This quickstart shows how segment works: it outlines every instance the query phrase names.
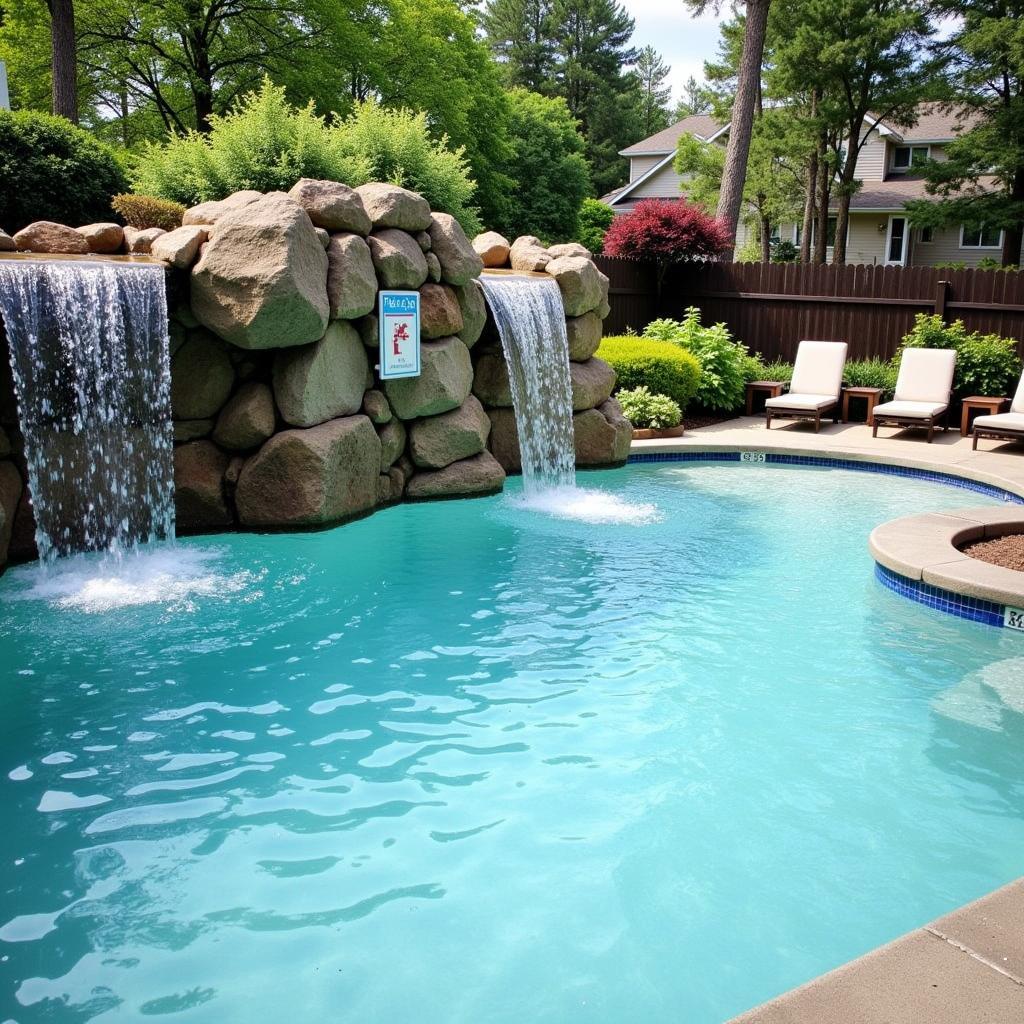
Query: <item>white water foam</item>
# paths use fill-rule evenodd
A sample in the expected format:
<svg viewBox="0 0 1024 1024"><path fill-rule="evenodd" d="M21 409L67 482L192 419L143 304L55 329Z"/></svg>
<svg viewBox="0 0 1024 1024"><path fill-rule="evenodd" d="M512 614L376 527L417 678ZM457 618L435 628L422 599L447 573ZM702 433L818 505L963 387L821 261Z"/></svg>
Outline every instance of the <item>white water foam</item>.
<svg viewBox="0 0 1024 1024"><path fill-rule="evenodd" d="M223 550L212 548L186 548L170 545L149 547L120 558L85 555L62 559L47 567L36 565L19 567L9 572L16 587L7 595L7 599L44 601L52 607L94 614L153 604L158 604L180 610L193 610L195 599L223 597L238 594L260 578L249 570L229 574L217 570Z"/></svg>
<svg viewBox="0 0 1024 1024"><path fill-rule="evenodd" d="M598 524L645 526L660 521L663 515L654 503L628 502L617 495L599 490L581 488L576 485L546 489L539 493L518 495L510 499L518 507L559 518Z"/></svg>

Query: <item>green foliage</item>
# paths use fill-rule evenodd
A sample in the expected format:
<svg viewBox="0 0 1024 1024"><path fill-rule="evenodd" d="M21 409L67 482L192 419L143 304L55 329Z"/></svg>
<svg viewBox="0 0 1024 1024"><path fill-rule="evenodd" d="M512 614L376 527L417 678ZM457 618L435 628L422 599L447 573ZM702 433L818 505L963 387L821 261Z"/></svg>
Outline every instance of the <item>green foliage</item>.
<svg viewBox="0 0 1024 1024"><path fill-rule="evenodd" d="M77 128L64 119L27 111L12 113L0 110L0 226L12 233L37 220L49 220L75 226L111 218L111 195L126 189L125 176L112 152L85 131Z"/></svg>
<svg viewBox="0 0 1024 1024"><path fill-rule="evenodd" d="M695 307L688 307L682 321L663 319L654 321L643 331L643 337L669 341L691 352L700 362L701 372L696 401L704 409L729 412L741 408L745 399L746 373L750 367L747 347L733 340L724 323L708 326L702 326L700 311Z"/></svg>
<svg viewBox="0 0 1024 1024"><path fill-rule="evenodd" d="M679 405L668 396L652 393L648 387L642 385L635 388L617 391L616 397L626 417L634 427L661 430L668 429L678 426L682 419L682 412Z"/></svg>
<svg viewBox="0 0 1024 1024"><path fill-rule="evenodd" d="M780 240L772 244L771 249L771 262L776 263L789 263L794 262L798 259L799 253L795 245L790 240Z"/></svg>
<svg viewBox="0 0 1024 1024"><path fill-rule="evenodd" d="M585 143L564 100L540 95L517 87L508 96L510 111L509 130L514 154L505 167L520 186L506 218L500 225L510 236L535 235L545 240L564 241L577 236L579 209L590 187L589 172L584 153Z"/></svg>
<svg viewBox="0 0 1024 1024"><path fill-rule="evenodd" d="M148 145L132 172L135 191L189 204L223 198L238 190L287 191L301 177L335 180L354 186L373 180L389 181L421 193L435 210L452 213L470 234L479 231L479 219L471 204L474 188L461 150L449 151L445 139L435 143L430 136L426 115L384 109L372 100L358 105L347 119L328 122L315 113L311 104L297 109L288 103L283 91L265 80L259 92L246 95L228 115L213 118L213 129L207 137L194 133L174 137L164 145Z"/></svg>
<svg viewBox="0 0 1024 1024"><path fill-rule="evenodd" d="M646 137L664 129L671 123L668 108L669 101L671 97L671 86L667 84L671 69L663 60L653 46L647 45L638 52L632 74L639 85L639 119L638 130Z"/></svg>
<svg viewBox="0 0 1024 1024"><path fill-rule="evenodd" d="M775 381L787 384L791 382L794 367L792 363L784 360L775 360L769 363L762 363L761 376L751 379L759 379L769 381Z"/></svg>
<svg viewBox="0 0 1024 1024"><path fill-rule="evenodd" d="M185 208L182 204L150 196L130 194L120 194L112 198L112 207L129 226L140 229L157 228L167 231L173 230L181 226Z"/></svg>
<svg viewBox="0 0 1024 1024"><path fill-rule="evenodd" d="M758 239L755 235L751 234L735 251L734 256L734 261L740 263L754 263L761 262L762 254L760 243Z"/></svg>
<svg viewBox="0 0 1024 1024"><path fill-rule="evenodd" d="M1013 339L967 331L965 324L960 319L947 326L939 316L918 313L912 330L902 340L904 348L954 349L958 353L954 381L954 393L959 398L974 395L999 396L1013 392L1021 371L1021 361L1017 354L1017 342ZM894 357L893 364L897 367L903 349Z"/></svg>
<svg viewBox="0 0 1024 1024"><path fill-rule="evenodd" d="M611 207L592 198L586 198L581 205L578 216L578 231L575 239L593 253L600 253L603 247L604 235L614 219L615 215L614 211Z"/></svg>
<svg viewBox="0 0 1024 1024"><path fill-rule="evenodd" d="M976 264L976 269L983 270L991 270L1007 272L1016 272L1020 270L1019 264L1011 264L1003 265L1001 261L992 257L984 257Z"/></svg>
<svg viewBox="0 0 1024 1024"><path fill-rule="evenodd" d="M846 385L853 387L873 387L882 388L885 393L883 399L888 400L892 397L895 387L898 368L892 361L877 359L848 361L845 365L843 378Z"/></svg>
<svg viewBox="0 0 1024 1024"><path fill-rule="evenodd" d="M597 357L609 363L616 370L618 387L628 389L645 386L655 393L668 396L684 411L696 393L701 373L700 363L695 356L670 343L636 336L611 336L603 338L597 352Z"/></svg>
<svg viewBox="0 0 1024 1024"><path fill-rule="evenodd" d="M775 379L765 376L766 367L760 356L746 354L744 358L742 371L745 384L755 380L762 380Z"/></svg>

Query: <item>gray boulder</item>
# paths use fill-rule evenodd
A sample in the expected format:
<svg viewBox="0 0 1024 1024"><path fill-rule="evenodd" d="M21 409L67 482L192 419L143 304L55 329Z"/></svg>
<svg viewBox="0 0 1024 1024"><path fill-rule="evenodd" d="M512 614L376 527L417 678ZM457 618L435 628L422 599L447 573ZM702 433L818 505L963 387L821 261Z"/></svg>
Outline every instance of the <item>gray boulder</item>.
<svg viewBox="0 0 1024 1024"><path fill-rule="evenodd" d="M586 247L579 243L573 242L568 243L556 244L548 247L548 251L552 257L573 256L588 259L592 259L592 253Z"/></svg>
<svg viewBox="0 0 1024 1024"><path fill-rule="evenodd" d="M334 321L322 338L310 346L277 352L273 368L273 390L282 418L290 425L308 427L358 412L361 407L368 369L367 353L355 328L345 321Z"/></svg>
<svg viewBox="0 0 1024 1024"><path fill-rule="evenodd" d="M537 272L542 272L553 258L536 236L520 236L511 244L509 257L511 268L518 271Z"/></svg>
<svg viewBox="0 0 1024 1024"><path fill-rule="evenodd" d="M209 418L187 420L173 420L173 440L177 443L182 443L208 437L212 432L216 421Z"/></svg>
<svg viewBox="0 0 1024 1024"><path fill-rule="evenodd" d="M206 227L195 225L181 227L161 235L152 242L150 252L154 257L165 260L178 269L186 269L192 266L198 256L201 245L209 238Z"/></svg>
<svg viewBox="0 0 1024 1024"><path fill-rule="evenodd" d="M463 329L458 333L463 342L470 348L479 340L487 321L487 307L482 286L478 280L472 280L464 286L454 289L463 319Z"/></svg>
<svg viewBox="0 0 1024 1024"><path fill-rule="evenodd" d="M602 336L602 321L595 312L591 311L579 317L569 317L566 321L569 359L578 362L586 361L594 354L599 346Z"/></svg>
<svg viewBox="0 0 1024 1024"><path fill-rule="evenodd" d="M476 363L472 391L486 407L512 407L513 403L507 365L500 350L488 350L481 353Z"/></svg>
<svg viewBox="0 0 1024 1024"><path fill-rule="evenodd" d="M494 231L489 231L478 235L473 239L472 246L480 257L485 268L504 267L508 262L510 254L510 243L505 237Z"/></svg>
<svg viewBox="0 0 1024 1024"><path fill-rule="evenodd" d="M489 441L489 449L507 474L520 473L522 469L520 444L514 410L510 408L494 408L487 411L491 426Z"/></svg>
<svg viewBox="0 0 1024 1024"><path fill-rule="evenodd" d="M362 410L363 414L368 416L375 425L382 425L392 420L392 411L385 395L381 390L369 389L363 394Z"/></svg>
<svg viewBox="0 0 1024 1024"><path fill-rule="evenodd" d="M364 236L370 234L371 220L365 209L361 196L353 189L339 182L302 178L288 192L306 211L314 225L330 232L351 232Z"/></svg>
<svg viewBox="0 0 1024 1024"><path fill-rule="evenodd" d="M380 472L385 473L392 464L398 460L405 450L407 437L406 429L402 421L396 418L392 418L378 430L381 446Z"/></svg>
<svg viewBox="0 0 1024 1024"><path fill-rule="evenodd" d="M426 283L420 289L421 338L432 339L459 334L463 329L463 319L458 299L452 287L446 285Z"/></svg>
<svg viewBox="0 0 1024 1024"><path fill-rule="evenodd" d="M323 336L328 322L327 274L328 258L305 211L292 199L282 193L272 193L221 216L192 273L191 300L195 317L221 337L244 349L281 348L308 344Z"/></svg>
<svg viewBox="0 0 1024 1024"><path fill-rule="evenodd" d="M276 415L273 397L269 386L263 382L250 381L243 384L222 409L213 432L213 440L223 448L240 451L256 448L273 435L276 423Z"/></svg>
<svg viewBox="0 0 1024 1024"><path fill-rule="evenodd" d="M233 520L226 498L224 480L230 457L210 441L200 440L176 447L174 454L174 469L176 528L186 532L194 532L232 525Z"/></svg>
<svg viewBox="0 0 1024 1024"><path fill-rule="evenodd" d="M430 225L430 207L426 200L419 194L395 185L376 182L359 186L355 191L359 194L375 231L381 228L394 228L409 232L426 231Z"/></svg>
<svg viewBox="0 0 1024 1024"><path fill-rule="evenodd" d="M85 254L89 252L88 243L85 237L74 229L58 223L46 221L37 221L28 225L13 236L13 241L17 250L39 253L68 254Z"/></svg>
<svg viewBox="0 0 1024 1024"><path fill-rule="evenodd" d="M440 469L485 450L490 429L490 420L476 396L469 395L460 407L439 415L416 420L410 428L410 454L415 465L421 468Z"/></svg>
<svg viewBox="0 0 1024 1024"><path fill-rule="evenodd" d="M440 262L434 253L427 251L425 254L428 270L428 279L434 283L440 283L442 279L442 272Z"/></svg>
<svg viewBox="0 0 1024 1024"><path fill-rule="evenodd" d="M368 417L358 415L336 419L308 429L290 429L276 434L254 455L247 460L239 475L235 496L239 519L243 525L253 527L320 525L356 516L372 509L377 501L381 443Z"/></svg>
<svg viewBox="0 0 1024 1024"><path fill-rule="evenodd" d="M418 289L426 280L428 275L427 263L424 254L413 238L405 231L394 229L384 229L371 235L368 241L373 262L381 287L385 289L412 290Z"/></svg>
<svg viewBox="0 0 1024 1024"><path fill-rule="evenodd" d="M214 417L228 399L234 384L235 374L231 361L222 343L207 332L200 329L191 333L188 340L177 350L171 362L171 396L172 412L174 420L198 420Z"/></svg>
<svg viewBox="0 0 1024 1024"><path fill-rule="evenodd" d="M616 375L614 369L604 361L596 358L592 358L584 362L570 362L570 371L573 408L574 412L595 408L609 398L615 385Z"/></svg>
<svg viewBox="0 0 1024 1024"><path fill-rule="evenodd" d="M332 235L327 249L328 265L327 289L331 319L353 319L366 315L374 309L377 292L377 280L370 249L364 238L357 234L346 232Z"/></svg>
<svg viewBox="0 0 1024 1024"><path fill-rule="evenodd" d="M124 232L122 227L115 223L95 223L82 226L76 229L85 238L90 252L100 254L112 254L120 252L124 243Z"/></svg>
<svg viewBox="0 0 1024 1024"><path fill-rule="evenodd" d="M431 252L436 255L441 265L442 279L445 283L462 286L466 284L472 279L479 276L483 268L483 262L472 246L459 223L452 215L445 213L434 213L431 217L429 231L431 242Z"/></svg>
<svg viewBox="0 0 1024 1024"><path fill-rule="evenodd" d="M151 254L153 244L164 235L169 233L162 229L154 227L145 229L137 229L129 226L124 228L124 241L127 254L146 255Z"/></svg>
<svg viewBox="0 0 1024 1024"><path fill-rule="evenodd" d="M395 414L405 420L438 414L459 407L469 394L473 383L473 369L468 349L456 336L433 341L424 341L421 345L421 373L419 377L385 381L385 392Z"/></svg>
<svg viewBox="0 0 1024 1024"><path fill-rule="evenodd" d="M632 426L624 416L617 401L609 399L596 408L576 413L573 418L574 443L577 465L585 466L614 465L624 463L629 455L632 436Z"/></svg>
<svg viewBox="0 0 1024 1024"><path fill-rule="evenodd" d="M182 221L183 225L214 225L225 215L261 200L264 194L254 190L244 190L232 194L223 200L202 203L185 211Z"/></svg>
<svg viewBox="0 0 1024 1024"><path fill-rule="evenodd" d="M442 469L417 472L406 485L406 496L411 500L463 497L496 493L502 489L505 478L505 472L489 452L485 451L468 458L454 463Z"/></svg>
<svg viewBox="0 0 1024 1024"><path fill-rule="evenodd" d="M5 460L0 463L0 568L6 562L16 515L23 488L22 478L13 462Z"/></svg>
<svg viewBox="0 0 1024 1024"><path fill-rule="evenodd" d="M577 317L597 308L601 302L602 286L598 270L592 260L576 256L561 256L546 264L545 271L557 280L562 296L566 317Z"/></svg>

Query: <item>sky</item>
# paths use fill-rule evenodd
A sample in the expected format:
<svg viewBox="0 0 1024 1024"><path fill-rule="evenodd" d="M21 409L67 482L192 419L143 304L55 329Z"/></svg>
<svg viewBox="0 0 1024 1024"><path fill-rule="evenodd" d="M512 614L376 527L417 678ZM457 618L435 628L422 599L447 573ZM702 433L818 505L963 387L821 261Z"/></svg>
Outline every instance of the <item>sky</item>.
<svg viewBox="0 0 1024 1024"><path fill-rule="evenodd" d="M683 0L620 0L622 5L636 22L633 45L640 47L652 45L672 69L669 80L673 90L673 103L680 99L682 86L691 74L700 82L703 78L703 62L717 55L720 18L709 12L698 18L691 14ZM729 3L722 3L722 13L725 17L732 11Z"/></svg>

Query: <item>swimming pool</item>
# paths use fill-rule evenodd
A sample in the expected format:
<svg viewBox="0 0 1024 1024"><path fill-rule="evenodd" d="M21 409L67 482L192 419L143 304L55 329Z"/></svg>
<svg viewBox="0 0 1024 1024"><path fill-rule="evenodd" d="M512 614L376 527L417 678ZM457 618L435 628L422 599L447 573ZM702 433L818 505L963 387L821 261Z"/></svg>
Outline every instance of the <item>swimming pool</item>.
<svg viewBox="0 0 1024 1024"><path fill-rule="evenodd" d="M718 1022L1024 873L1024 645L1020 636L940 614L900 598L877 583L865 540L873 525L910 512L990 504L991 498L927 482L836 470L660 463L585 475L584 484L657 509L634 524L567 521L521 507L515 492L484 500L398 507L333 532L195 538L131 571L132 587L69 573L44 582L27 566L0 578L0 734L4 759L0 775L0 1021L134 1021L151 1014L188 1022L355 1020L398 1022Z"/></svg>

